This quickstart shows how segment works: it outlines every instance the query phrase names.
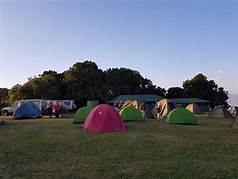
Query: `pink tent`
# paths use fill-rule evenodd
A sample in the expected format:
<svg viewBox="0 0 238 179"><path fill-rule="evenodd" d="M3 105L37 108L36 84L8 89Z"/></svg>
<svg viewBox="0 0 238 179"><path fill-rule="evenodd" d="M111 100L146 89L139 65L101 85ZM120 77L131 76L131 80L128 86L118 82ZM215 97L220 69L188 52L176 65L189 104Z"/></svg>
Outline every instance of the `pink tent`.
<svg viewBox="0 0 238 179"><path fill-rule="evenodd" d="M120 115L114 108L109 105L105 104L101 104L101 105L96 106L89 114L86 120L83 125L83 129L94 132L118 132L125 131L127 130L123 121L120 116Z"/></svg>

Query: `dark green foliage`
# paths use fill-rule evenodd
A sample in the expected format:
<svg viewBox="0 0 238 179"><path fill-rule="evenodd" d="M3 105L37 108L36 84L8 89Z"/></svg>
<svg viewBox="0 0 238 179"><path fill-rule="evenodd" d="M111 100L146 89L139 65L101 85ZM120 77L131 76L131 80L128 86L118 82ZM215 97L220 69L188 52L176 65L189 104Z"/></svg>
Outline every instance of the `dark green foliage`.
<svg viewBox="0 0 238 179"><path fill-rule="evenodd" d="M104 91L105 89L105 94L104 98L105 100L109 100L119 95L132 94L156 94L162 92L158 90L162 89L160 87L156 88L156 87L149 79L141 77L140 73L134 70L123 68L117 69L119 68L115 68L113 69L108 69L105 73L105 82L103 86Z"/></svg>
<svg viewBox="0 0 238 179"><path fill-rule="evenodd" d="M0 109L5 106L8 105L8 100L7 99L8 95L8 91L10 91L6 88L0 88Z"/></svg>
<svg viewBox="0 0 238 179"><path fill-rule="evenodd" d="M69 99L73 99L77 101L79 105L86 105L87 100L103 100L103 92L104 74L102 70L98 69L98 67L94 62L88 61L84 61L86 62L78 62L73 65L69 70L65 71L64 75L65 97Z"/></svg>
<svg viewBox="0 0 238 179"><path fill-rule="evenodd" d="M3 100L7 97L8 93L9 90L6 88L0 88L0 100Z"/></svg>
<svg viewBox="0 0 238 179"><path fill-rule="evenodd" d="M223 89L225 88L221 87L217 87L219 86L212 80L207 80L207 77L202 74L199 74L190 80L186 80L183 84L184 92L185 97L198 98L208 100L211 102L211 107L213 107L219 105L224 105L226 108L228 105L226 101L228 98L228 92Z"/></svg>
<svg viewBox="0 0 238 179"><path fill-rule="evenodd" d="M10 104L14 103L17 99L18 100L22 99L22 92L20 92L20 90L22 86L18 84L16 85L15 85L9 90L8 95L8 99Z"/></svg>
<svg viewBox="0 0 238 179"><path fill-rule="evenodd" d="M184 92L183 88L179 87L172 87L168 89L167 92L166 97L169 98L183 98L184 96Z"/></svg>
<svg viewBox="0 0 238 179"><path fill-rule="evenodd" d="M71 67L63 73L58 73L54 71L46 71L42 74L37 77L29 78L27 82L21 86L22 85L17 85L13 87L10 91L9 96L10 101L13 102L20 99L29 99L33 98L48 99L75 99L77 106L84 106L88 100L98 100L104 102L109 100L121 94L157 94L163 97L166 91L163 88L157 87L148 79L141 76L140 73L134 70L123 68L117 69L119 68L110 69L103 71L99 69L95 62L87 61L83 62L77 62Z"/></svg>
<svg viewBox="0 0 238 179"><path fill-rule="evenodd" d="M142 77L138 71L125 68L114 68L103 71L92 61L76 62L75 64L63 73L58 73L54 71L45 71L37 77L29 78L25 84L21 85L17 84L10 89L8 93L8 97L5 97L7 102L12 103L17 100L22 99L30 99L34 98L45 99L71 99L75 100L78 107L85 106L88 100L99 100L101 103L112 99L119 95L128 94L154 94L165 97L166 91L165 89L158 86L153 85L152 81L146 78ZM204 75L199 74L190 80L186 80L183 84L183 89L179 87L175 87L169 88L166 97L171 98L192 97L210 100L211 102L211 106L222 104L227 105L226 100L228 99L227 92L222 87L218 87L216 83L212 80L208 81Z"/></svg>
<svg viewBox="0 0 238 179"><path fill-rule="evenodd" d="M162 97L165 97L166 91L165 89L158 86L155 88L155 94Z"/></svg>
<svg viewBox="0 0 238 179"><path fill-rule="evenodd" d="M11 93L10 94L12 100L14 101L20 99L30 99L34 98L45 99L51 98L52 99L58 99L62 97L62 74L57 74L56 72L52 71L46 71L41 75L38 76L40 77L29 78L27 82L21 86L17 86L17 88L13 91L10 90ZM19 95L12 96L11 94L16 94L14 93L19 93ZM20 96L20 98L17 97Z"/></svg>

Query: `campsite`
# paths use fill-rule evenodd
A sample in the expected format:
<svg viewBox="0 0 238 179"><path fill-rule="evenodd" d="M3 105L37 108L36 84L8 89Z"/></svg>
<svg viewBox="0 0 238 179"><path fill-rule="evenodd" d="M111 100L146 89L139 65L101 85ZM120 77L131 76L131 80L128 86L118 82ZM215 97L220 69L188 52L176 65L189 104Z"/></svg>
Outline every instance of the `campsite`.
<svg viewBox="0 0 238 179"><path fill-rule="evenodd" d="M238 174L238 121L237 117L238 111L236 106L229 107L225 98L211 98L204 96L205 99L190 97L172 95L169 90L162 93L162 90L156 93L155 87L151 94L142 93L123 94L109 98L105 97L108 101L97 98L83 98L73 100L65 99L34 99L34 95L29 99L21 99L15 102L9 107L3 107L1 113L6 116L0 116L0 156L1 160L0 167L1 171L0 176L4 178L165 178L169 177L182 178L225 178L236 178ZM212 92L221 95L226 94L218 89L211 88L208 80L203 74L199 74L190 81L200 86L201 80L208 84L208 89ZM16 90L9 89L9 96L5 98L6 102ZM7 116L6 109L13 112ZM26 84L35 83L30 80ZM182 90L186 90L186 85L183 86ZM43 80L41 76L36 80ZM45 95L48 92L46 88Z"/></svg>
<svg viewBox="0 0 238 179"><path fill-rule="evenodd" d="M237 165L238 151L238 120L231 126L234 119L229 111L221 107L215 108L208 113L201 113L200 107L194 103L188 104L186 108L180 106L184 103L185 99L177 99L173 105L166 100L154 95L122 95L109 102L109 104L101 104L97 101L88 101L86 106L78 109L75 113L75 118L55 118L47 116L35 116L40 110L30 102L25 103L16 110L13 116L21 117L4 121L7 123L0 127L0 135L5 137L0 137L0 143L5 144L0 146L0 154L1 162L0 166L2 170L1 176L8 178L16 178L24 176L24 178L57 178L61 177L70 178L116 178L120 177L125 178L155 178L166 177L193 178L199 176L199 178L221 177L230 178L237 177L238 173ZM154 118L147 118L140 106L150 105L154 102L155 108L161 107L166 110L158 110ZM186 102L194 102L201 103L201 100L187 97ZM121 106L120 114L117 110L110 102L118 102L117 106ZM23 118L28 116L28 120ZM151 113L156 110L152 109ZM24 116L22 119L22 112ZM163 118L156 118L158 116Z"/></svg>
<svg viewBox="0 0 238 179"><path fill-rule="evenodd" d="M125 124L129 131L120 133L104 133L100 134L88 132L80 129L81 124L77 125L72 124L72 119L61 119L57 122L53 119L46 118L27 120L16 120L8 121L5 127L0 129L1 136L6 136L0 138L0 143L5 145L0 145L1 171L1 176L5 178L113 178L163 178L168 176L182 178L211 178L215 177L232 178L236 178L238 173L237 165L238 153L238 130L229 127L230 119L222 119L203 117L198 117L199 125L169 125L164 121L128 122Z"/></svg>
<svg viewBox="0 0 238 179"><path fill-rule="evenodd" d="M238 0L102 0L0 0L0 147L0 179L65 179L161 179L197 179L201 178L238 179L238 32Z"/></svg>

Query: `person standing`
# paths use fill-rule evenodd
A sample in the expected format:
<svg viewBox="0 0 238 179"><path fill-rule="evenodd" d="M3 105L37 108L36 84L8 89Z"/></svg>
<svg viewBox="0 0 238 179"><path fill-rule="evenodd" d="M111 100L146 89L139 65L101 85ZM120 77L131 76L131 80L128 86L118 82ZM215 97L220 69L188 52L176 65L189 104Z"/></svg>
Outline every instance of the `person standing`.
<svg viewBox="0 0 238 179"><path fill-rule="evenodd" d="M146 103L142 102L139 108L142 113L142 114L145 121L146 116L145 115L145 104Z"/></svg>
<svg viewBox="0 0 238 179"><path fill-rule="evenodd" d="M53 104L51 100L49 100L47 104L47 112L50 118L51 118L53 110Z"/></svg>
<svg viewBox="0 0 238 179"><path fill-rule="evenodd" d="M58 118L59 118L61 107L61 105L59 101L58 100L54 103L53 108L55 112L55 117Z"/></svg>

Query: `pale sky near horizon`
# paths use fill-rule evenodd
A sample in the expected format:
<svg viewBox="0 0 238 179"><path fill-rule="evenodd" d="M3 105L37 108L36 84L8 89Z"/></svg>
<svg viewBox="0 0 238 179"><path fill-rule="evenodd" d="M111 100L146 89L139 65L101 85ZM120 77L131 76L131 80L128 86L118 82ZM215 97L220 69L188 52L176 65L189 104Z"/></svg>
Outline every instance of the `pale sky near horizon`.
<svg viewBox="0 0 238 179"><path fill-rule="evenodd" d="M140 72L142 76L151 79L154 84L166 88L174 86L181 86L183 81L201 72L209 78L215 80L218 85L222 86L231 94L238 94L238 0L117 0L30 0L0 0L0 86L9 88L18 83L23 84L30 77L40 74L45 70L54 70L58 72L62 72L72 66L75 62L87 59L94 61L103 70L116 67L124 67L134 69Z"/></svg>

